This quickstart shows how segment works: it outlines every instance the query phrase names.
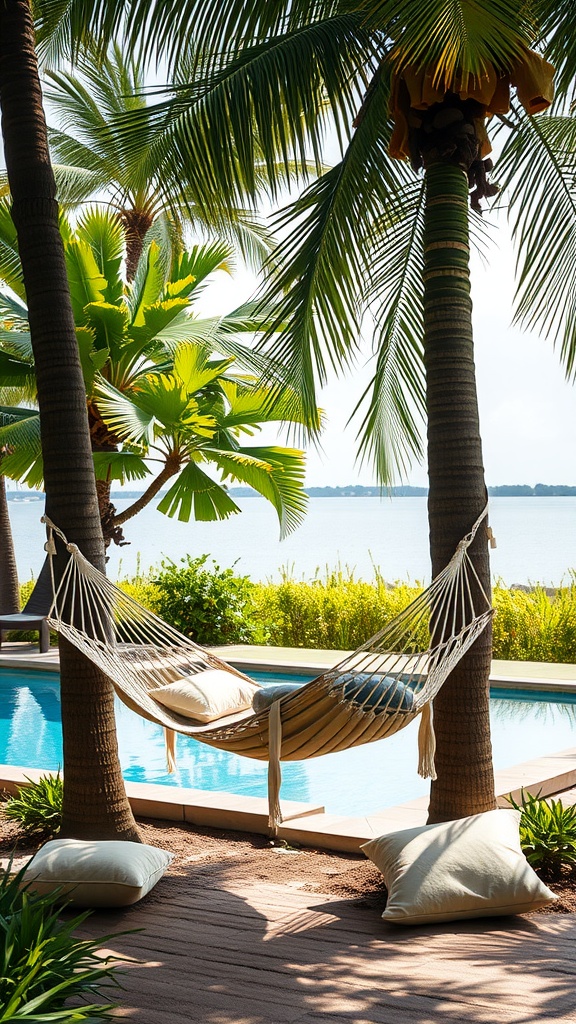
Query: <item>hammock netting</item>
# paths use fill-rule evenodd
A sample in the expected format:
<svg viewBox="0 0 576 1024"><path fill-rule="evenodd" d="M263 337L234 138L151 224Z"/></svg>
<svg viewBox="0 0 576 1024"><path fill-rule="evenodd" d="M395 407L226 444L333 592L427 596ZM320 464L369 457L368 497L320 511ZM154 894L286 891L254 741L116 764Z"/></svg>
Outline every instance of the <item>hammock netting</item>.
<svg viewBox="0 0 576 1024"><path fill-rule="evenodd" d="M355 651L311 681L280 697L264 710L246 709L204 725L173 711L156 701L150 692L181 678L218 668L249 682L256 694L262 685L195 643L140 604L98 571L46 516L48 539L46 547L51 562L56 551L55 536L62 540L69 555L60 583L56 585L47 623L83 653L109 677L120 699L134 712L165 728L169 769L175 766L175 733L181 733L218 748L270 763L268 780L270 828L274 831L282 819L279 801L280 761L303 760L381 739L399 731L420 715L419 746L419 774L435 778L432 702L448 675L487 625L494 612L467 552L487 513L486 509L460 544L446 568L401 613Z"/></svg>

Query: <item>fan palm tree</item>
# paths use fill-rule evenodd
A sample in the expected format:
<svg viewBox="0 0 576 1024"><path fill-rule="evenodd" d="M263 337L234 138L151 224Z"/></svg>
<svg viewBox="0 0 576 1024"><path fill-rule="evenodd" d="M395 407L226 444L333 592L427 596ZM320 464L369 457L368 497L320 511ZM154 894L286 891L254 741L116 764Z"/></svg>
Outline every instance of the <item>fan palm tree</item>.
<svg viewBox="0 0 576 1024"><path fill-rule="evenodd" d="M573 17L563 3L564 21L547 1L526 7L520 0L460 0L456 3L384 0L284 0L280 3L188 0L178 5L180 31L174 29L172 4L134 0L120 12L100 1L90 13L84 0L75 0L72 14L95 34L118 28L126 12L129 44L144 34L167 61L177 61L192 24L199 53L219 54L205 74L155 110L160 126L170 117L172 146L185 170L200 152L228 202L257 202L254 135L266 158L270 192L276 196L282 184L274 169L278 153L304 175L310 154L320 163L324 133L334 127L343 143L343 159L309 187L281 221L286 240L275 255L276 278L269 287L279 300L277 324L287 325L274 349L311 409L329 364L344 369L356 354L363 318L370 313L375 321L376 370L363 410L360 447L385 482L421 454L421 423L427 422L431 567L437 573L484 506L486 498L474 369L469 274L469 191L476 209L496 188L489 180L487 118L500 115L529 133L521 106L531 115L550 103L550 68L529 48L540 34L561 57L563 91L575 77ZM460 816L494 807L488 711L489 635L487 631L448 680L435 704L438 779L431 788L430 821ZM526 285L537 273L536 240L548 226L557 245L560 233L542 210L521 230ZM481 586L488 593L491 583L485 539L480 534L471 552ZM551 298L528 286L527 308L540 307L547 325L553 317ZM45 10L53 41L63 41L68 12ZM154 116L149 114L142 136L153 148ZM510 150L511 164L523 174L520 158ZM511 88L519 101L508 116ZM569 335L564 353L575 351Z"/></svg>
<svg viewBox="0 0 576 1024"><path fill-rule="evenodd" d="M303 425L297 400L289 388L265 387L253 375L270 369L271 362L242 344L240 332L258 327L249 304L226 316L204 320L192 315L191 306L214 270L229 268L230 246L216 243L198 246L173 258L171 250L148 238L133 284L124 284L120 271L127 233L116 215L93 208L85 211L74 230L64 216L60 219L71 297L87 396L91 439L96 462L99 503L105 541L123 541L121 526L149 504L167 483L176 478L158 505L160 510L188 522L189 517L206 520L223 519L240 510L223 485L202 468L212 465L224 478L251 485L275 505L283 535L300 524L305 508L303 452L276 446L248 445L241 439L267 424ZM25 309L23 282L14 261L10 231L3 232L0 200L0 280L5 276L12 291L0 290L0 315L11 328L0 335L0 382L13 381L19 367L24 378L33 373L33 358ZM36 488L42 483L42 449L29 420L1 428L0 441L12 450L4 459L3 472ZM152 472L154 478L140 498L118 515L110 501L111 482L142 480ZM244 373L234 369L243 363Z"/></svg>

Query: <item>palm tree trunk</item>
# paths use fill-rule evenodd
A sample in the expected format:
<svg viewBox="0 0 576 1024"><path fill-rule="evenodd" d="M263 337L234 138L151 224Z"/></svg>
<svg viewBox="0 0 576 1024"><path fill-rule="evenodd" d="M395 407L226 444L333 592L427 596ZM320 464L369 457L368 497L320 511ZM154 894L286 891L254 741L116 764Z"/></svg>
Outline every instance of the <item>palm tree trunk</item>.
<svg viewBox="0 0 576 1024"><path fill-rule="evenodd" d="M4 0L0 5L0 99L6 162L13 203L12 208L29 307L29 320L36 372L46 495L46 512L101 570L104 565L104 552L98 512L83 379L78 354L50 161L35 50L32 18L28 0ZM62 713L64 748L64 813L62 834L85 838L120 838L138 840L138 833L125 793L119 761L114 720L113 691L109 680L66 642L60 644ZM62 552L56 568L61 567Z"/></svg>
<svg viewBox="0 0 576 1024"><path fill-rule="evenodd" d="M0 570L0 610L2 614L12 614L20 611L20 598L17 567L10 521L6 491L5 477L0 475L0 549L1 553Z"/></svg>
<svg viewBox="0 0 576 1024"><path fill-rule="evenodd" d="M153 216L147 211L140 209L130 209L126 208L121 211L120 216L125 229L126 249L126 278L129 283L134 280L139 261L143 250L145 237L153 222Z"/></svg>
<svg viewBox="0 0 576 1024"><path fill-rule="evenodd" d="M433 576L446 565L461 538L466 534L485 506L486 495L476 389L471 312L468 225L468 180L463 168L437 161L427 168L424 281L425 359L427 385L430 546ZM436 763L438 778L432 785L428 821L436 822L483 812L496 806L495 800L489 718L489 676L491 653L491 629L487 628L449 677L433 704L437 742ZM481 528L469 552L485 592L490 594L490 573L486 533Z"/></svg>

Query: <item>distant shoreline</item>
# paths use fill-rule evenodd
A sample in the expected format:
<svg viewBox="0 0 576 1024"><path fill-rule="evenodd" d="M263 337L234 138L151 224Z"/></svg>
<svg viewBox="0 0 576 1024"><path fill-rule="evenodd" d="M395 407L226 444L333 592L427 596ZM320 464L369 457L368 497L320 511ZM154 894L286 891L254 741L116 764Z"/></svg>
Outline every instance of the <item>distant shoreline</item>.
<svg viewBox="0 0 576 1024"><path fill-rule="evenodd" d="M428 489L423 487L401 486L382 488L378 486L349 485L343 486L309 487L305 489L307 495L314 498L369 497L427 497ZM576 497L576 486L537 484L533 487L529 485L501 485L488 487L489 497ZM43 493L31 491L7 491L7 501L29 502L43 500ZM258 493L249 487L230 487L229 492L232 497L259 497ZM137 499L142 495L142 491L112 491L111 499Z"/></svg>

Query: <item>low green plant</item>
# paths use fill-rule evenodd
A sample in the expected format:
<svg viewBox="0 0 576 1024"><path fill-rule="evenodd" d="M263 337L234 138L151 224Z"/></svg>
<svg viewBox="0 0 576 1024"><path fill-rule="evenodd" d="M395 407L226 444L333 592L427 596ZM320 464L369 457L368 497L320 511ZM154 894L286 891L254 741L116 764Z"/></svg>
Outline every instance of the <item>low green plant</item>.
<svg viewBox="0 0 576 1024"><path fill-rule="evenodd" d="M110 958L98 956L98 950L111 936L100 937L95 940L79 939L73 934L88 916L86 912L66 921L62 920L56 907L58 893L40 895L29 891L23 883L24 869L13 875L7 870L0 880L0 1022L82 1022L101 1022L113 1019L114 1004L94 1002L103 987L118 984ZM66 1005L72 999L73 1006Z"/></svg>
<svg viewBox="0 0 576 1024"><path fill-rule="evenodd" d="M498 584L494 589L493 600L496 613L493 623L493 657L505 660L566 663L576 663L576 586L574 582L569 586L561 587L551 594L543 587L537 586L528 591L508 589Z"/></svg>
<svg viewBox="0 0 576 1024"><path fill-rule="evenodd" d="M267 630L270 643L280 646L341 650L354 649L380 630L413 600L421 591L421 586L398 583L390 588L378 574L372 583L354 578L353 571L339 568L335 571L328 571L310 581L296 581L286 571L280 583L256 584L253 597L256 616ZM416 640L428 647L428 631L425 622L421 622L421 636Z"/></svg>
<svg viewBox="0 0 576 1024"><path fill-rule="evenodd" d="M157 613L159 592L152 575L146 576L137 575L133 577L124 579L118 581L117 586L130 597L137 601L152 612Z"/></svg>
<svg viewBox="0 0 576 1024"><path fill-rule="evenodd" d="M63 788L62 778L59 771L56 775L50 774L41 777L37 782L27 779L27 784L19 788L17 795L8 798L3 807L4 817L16 822L26 834L36 836L56 836L60 830L62 818Z"/></svg>
<svg viewBox="0 0 576 1024"><path fill-rule="evenodd" d="M545 879L552 881L561 877L565 868L574 870L576 866L576 806L564 806L560 799L546 799L527 793L522 793L520 804L510 797L510 802L516 809L521 811L520 828L520 840L522 849L530 865Z"/></svg>
<svg viewBox="0 0 576 1024"><path fill-rule="evenodd" d="M257 642L262 635L253 616L252 594L254 585L247 576L236 575L232 568L221 569L213 560L210 568L207 564L209 555L193 558L189 556L180 560L180 565L170 560L161 563L161 570L154 579L154 584L157 589L156 608L157 614L199 644L224 644Z"/></svg>

